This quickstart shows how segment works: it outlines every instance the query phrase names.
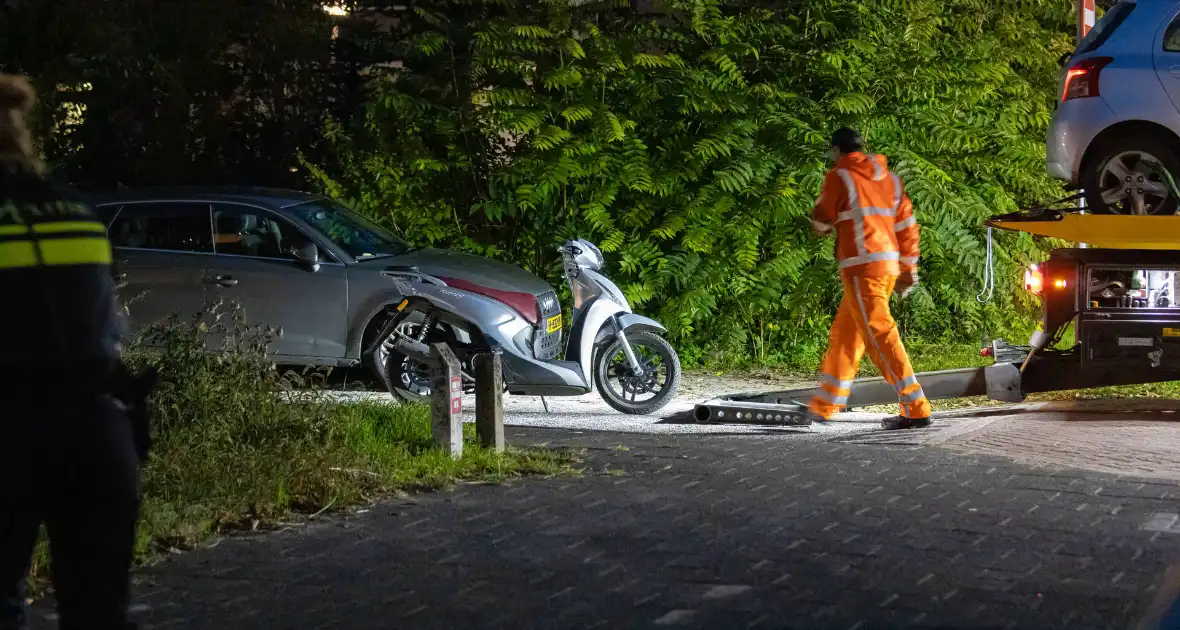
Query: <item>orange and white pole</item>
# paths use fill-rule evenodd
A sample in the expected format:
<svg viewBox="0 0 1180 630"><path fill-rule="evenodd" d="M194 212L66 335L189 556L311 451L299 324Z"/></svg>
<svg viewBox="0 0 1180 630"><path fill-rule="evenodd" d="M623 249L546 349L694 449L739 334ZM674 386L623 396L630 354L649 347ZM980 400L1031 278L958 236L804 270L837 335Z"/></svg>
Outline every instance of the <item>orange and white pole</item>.
<svg viewBox="0 0 1180 630"><path fill-rule="evenodd" d="M1096 13L1095 0L1078 0L1078 41L1084 38L1093 27L1096 21Z"/></svg>
<svg viewBox="0 0 1180 630"><path fill-rule="evenodd" d="M1078 44L1086 36L1096 23L1096 11L1095 0L1077 0L1078 13L1077 30L1077 38ZM1078 205L1081 214L1085 214L1086 204L1085 199L1083 198L1078 200ZM1083 242L1080 247L1085 248L1089 246Z"/></svg>

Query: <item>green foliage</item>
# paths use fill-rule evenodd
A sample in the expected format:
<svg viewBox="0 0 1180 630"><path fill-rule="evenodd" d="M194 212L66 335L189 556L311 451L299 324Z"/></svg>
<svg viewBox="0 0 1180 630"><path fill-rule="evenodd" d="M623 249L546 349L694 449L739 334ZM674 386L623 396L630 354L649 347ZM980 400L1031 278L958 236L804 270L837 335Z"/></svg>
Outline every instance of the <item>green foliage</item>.
<svg viewBox="0 0 1180 630"><path fill-rule="evenodd" d="M134 369L149 364L160 370L161 382L151 399L155 447L166 454L176 447L196 447L207 453L220 453L231 458L262 448L270 449L290 436L300 436L317 442L324 439L332 422L333 406L314 389L293 405L277 394L301 385L314 386L318 383L301 378L296 374L280 374L264 353L277 334L273 329L245 323L240 309L216 304L188 322L175 317L147 328L130 345L125 359ZM202 434L199 444L191 440L193 430ZM219 352L207 352L210 345ZM177 470L179 476L187 471Z"/></svg>
<svg viewBox="0 0 1180 630"><path fill-rule="evenodd" d="M1014 3L924 0L873 2L754 2L739 10L713 0L659 2L660 12L641 15L622 2L536 3L470 0L463 2L428 2L399 22L384 54L402 66L376 80L364 119L331 127L337 159L313 169L319 185L418 243L456 246L509 260L558 280L553 245L574 235L593 239L607 252L611 273L638 308L668 324L691 362L708 350L734 356L814 365L827 340L824 332L840 296L830 243L810 237L808 215L822 179L827 133L840 124L856 125L906 182L923 230L923 286L896 311L907 335L933 340L1007 330L1030 305L1018 296L1019 266L1043 258L1043 251L1026 236L997 235L996 299L985 305L976 300L983 279L986 217L1060 195L1060 187L1045 176L1043 137L1053 106L1056 58L1071 45L1067 5L1049 0Z"/></svg>
<svg viewBox="0 0 1180 630"><path fill-rule="evenodd" d="M224 0L196 3L74 1L0 3L0 54L4 70L30 74L43 93L38 128L47 158L73 181L108 184L231 183L301 186L306 179L391 227L415 244L452 246L511 261L558 281L554 244L574 235L593 239L607 252L610 272L639 309L669 325L689 362L706 355L808 365L826 344L824 330L840 295L829 243L811 237L807 217L825 168L822 157L828 133L841 123L857 126L905 179L923 229L923 287L896 312L909 338L932 340L1000 332L1021 324L1029 305L1018 291L1019 265L1043 258L1043 249L1026 236L998 234L996 298L989 306L975 300L983 277L984 218L1061 195L1044 172L1043 137L1053 106L1058 57L1073 39L1068 3L1057 0L881 0L626 1L422 0L406 6L368 0L348 0L354 17L338 20L324 13L319 0L248 3Z"/></svg>

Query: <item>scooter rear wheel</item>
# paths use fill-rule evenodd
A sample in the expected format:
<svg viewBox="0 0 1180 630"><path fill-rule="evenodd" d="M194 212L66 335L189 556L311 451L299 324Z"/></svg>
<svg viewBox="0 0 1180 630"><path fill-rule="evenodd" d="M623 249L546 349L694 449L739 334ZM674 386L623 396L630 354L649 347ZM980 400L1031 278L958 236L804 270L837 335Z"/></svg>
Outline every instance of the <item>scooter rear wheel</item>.
<svg viewBox="0 0 1180 630"><path fill-rule="evenodd" d="M634 375L626 357L621 343L615 340L598 350L594 362L594 374L596 387L606 403L617 411L630 415L650 414L664 407L675 397L681 378L681 367L677 353L668 341L656 334L647 331L627 335L628 341L644 370L644 374Z"/></svg>

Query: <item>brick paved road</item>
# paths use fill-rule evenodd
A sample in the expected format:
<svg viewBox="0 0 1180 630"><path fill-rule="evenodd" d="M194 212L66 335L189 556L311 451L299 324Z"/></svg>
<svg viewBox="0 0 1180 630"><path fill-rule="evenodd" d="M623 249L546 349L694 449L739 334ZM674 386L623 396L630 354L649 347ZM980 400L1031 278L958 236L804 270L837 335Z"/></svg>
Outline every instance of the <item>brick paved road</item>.
<svg viewBox="0 0 1180 630"><path fill-rule="evenodd" d="M216 628L816 628L951 627L992 628L1128 628L1141 613L1170 565L1180 562L1180 535L1141 529L1158 512L1179 512L1180 484L1022 465L1003 458L946 451L938 447L784 440L753 436L659 436L529 430L512 432L515 443L547 442L588 448L588 472L581 478L520 480L503 487L468 485L449 492L381 504L367 513L333 518L284 532L227 540L143 572L137 589L140 617L151 627ZM36 619L45 628L43 604Z"/></svg>
<svg viewBox="0 0 1180 630"><path fill-rule="evenodd" d="M939 445L964 452L1005 456L1032 465L1059 465L1120 474L1180 480L1180 401L1156 399L1111 399L1027 404L986 409L973 416L969 411L946 419L939 430L896 433L864 432L835 437L841 441L869 444Z"/></svg>

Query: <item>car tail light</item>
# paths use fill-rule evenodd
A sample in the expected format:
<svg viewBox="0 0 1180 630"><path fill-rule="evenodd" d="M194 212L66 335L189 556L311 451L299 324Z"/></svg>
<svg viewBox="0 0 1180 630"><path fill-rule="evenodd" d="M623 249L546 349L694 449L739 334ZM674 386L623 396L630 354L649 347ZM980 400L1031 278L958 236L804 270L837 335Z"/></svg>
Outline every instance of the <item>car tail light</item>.
<svg viewBox="0 0 1180 630"><path fill-rule="evenodd" d="M455 288L484 296L506 304L518 312L531 324L536 325L539 320L536 296L526 293L504 291L481 286L459 279L440 277L447 285Z"/></svg>
<svg viewBox="0 0 1180 630"><path fill-rule="evenodd" d="M1096 97L1100 95L1099 88L1099 79L1102 69L1112 62L1114 58L1106 57L1095 57L1080 61L1069 69L1066 74L1061 100L1065 101L1080 98Z"/></svg>
<svg viewBox="0 0 1180 630"><path fill-rule="evenodd" d="M1025 279L1024 283L1027 290L1035 295L1041 295L1043 288L1043 274L1034 264L1031 268L1025 271Z"/></svg>

